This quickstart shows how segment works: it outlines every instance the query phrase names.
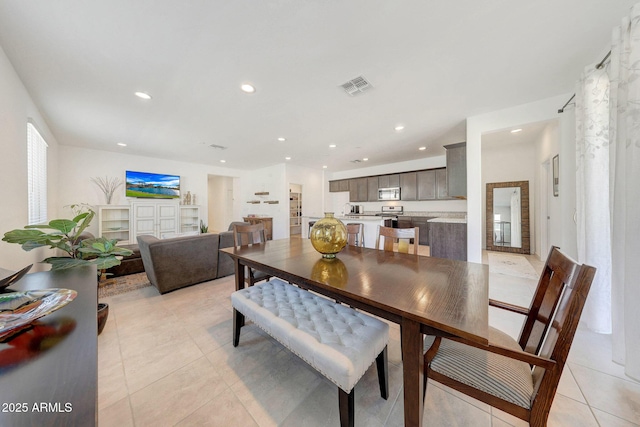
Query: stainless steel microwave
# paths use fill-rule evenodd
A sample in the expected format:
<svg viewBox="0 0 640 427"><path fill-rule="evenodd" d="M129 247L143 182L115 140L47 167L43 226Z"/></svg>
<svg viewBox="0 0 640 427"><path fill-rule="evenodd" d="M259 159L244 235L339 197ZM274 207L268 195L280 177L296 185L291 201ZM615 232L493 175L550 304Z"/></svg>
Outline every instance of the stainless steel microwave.
<svg viewBox="0 0 640 427"><path fill-rule="evenodd" d="M393 187L391 188L382 188L378 189L378 200L400 200L400 188L398 187Z"/></svg>

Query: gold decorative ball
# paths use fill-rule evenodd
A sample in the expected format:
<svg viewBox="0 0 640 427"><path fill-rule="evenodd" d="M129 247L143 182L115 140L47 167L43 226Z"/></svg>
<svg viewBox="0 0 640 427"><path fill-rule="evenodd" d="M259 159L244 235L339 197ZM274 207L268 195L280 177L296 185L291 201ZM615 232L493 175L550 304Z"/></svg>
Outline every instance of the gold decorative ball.
<svg viewBox="0 0 640 427"><path fill-rule="evenodd" d="M347 242L347 231L345 225L339 220L335 218L333 213L325 213L325 217L315 223L310 232L310 239L313 246L316 250L322 254L323 258L335 258L337 253L343 249Z"/></svg>

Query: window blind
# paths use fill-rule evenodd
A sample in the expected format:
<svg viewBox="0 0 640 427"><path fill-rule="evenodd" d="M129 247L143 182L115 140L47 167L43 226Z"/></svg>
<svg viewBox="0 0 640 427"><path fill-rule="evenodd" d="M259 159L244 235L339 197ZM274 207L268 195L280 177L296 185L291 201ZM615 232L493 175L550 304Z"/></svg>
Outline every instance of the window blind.
<svg viewBox="0 0 640 427"><path fill-rule="evenodd" d="M27 123L27 129L28 173L28 225L47 223L47 145L45 141L32 123Z"/></svg>

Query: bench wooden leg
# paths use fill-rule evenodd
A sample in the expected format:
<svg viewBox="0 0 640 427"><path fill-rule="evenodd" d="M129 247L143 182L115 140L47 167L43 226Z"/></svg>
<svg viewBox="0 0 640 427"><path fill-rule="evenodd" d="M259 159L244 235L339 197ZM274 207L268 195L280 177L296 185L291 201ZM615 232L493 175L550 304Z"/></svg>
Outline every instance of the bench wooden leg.
<svg viewBox="0 0 640 427"><path fill-rule="evenodd" d="M387 400L389 395L388 382L389 384L388 377L387 348L387 346L385 346L381 353L377 356L376 360L376 364L379 382L380 387L381 397Z"/></svg>
<svg viewBox="0 0 640 427"><path fill-rule="evenodd" d="M355 411L354 396L355 388L350 391L352 392L348 393L338 387L339 395L339 403L340 423L341 427L354 427Z"/></svg>
<svg viewBox="0 0 640 427"><path fill-rule="evenodd" d="M233 327L234 331L233 342L233 347L237 347L239 343L240 331L242 326L244 326L244 315L235 309L233 311Z"/></svg>

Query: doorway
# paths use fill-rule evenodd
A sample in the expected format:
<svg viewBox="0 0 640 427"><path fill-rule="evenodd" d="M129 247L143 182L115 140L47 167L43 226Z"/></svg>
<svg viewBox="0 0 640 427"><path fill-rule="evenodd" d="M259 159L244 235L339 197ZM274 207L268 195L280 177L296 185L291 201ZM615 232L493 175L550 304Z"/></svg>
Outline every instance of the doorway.
<svg viewBox="0 0 640 427"><path fill-rule="evenodd" d="M289 200L290 224L289 233L290 237L296 236L299 237L302 232L302 185L290 183L289 186Z"/></svg>
<svg viewBox="0 0 640 427"><path fill-rule="evenodd" d="M537 254L540 259L544 259L543 254L549 253L550 239L550 222L549 201L550 193L549 189L551 184L550 175L550 162L548 159L540 165L540 178L539 203L540 207L538 221L540 225L540 244L538 249L537 247Z"/></svg>
<svg viewBox="0 0 640 427"><path fill-rule="evenodd" d="M226 176L208 175L208 186L207 190L208 196L208 222L209 232L217 232L226 231L229 225L233 220L234 197L233 192L233 178Z"/></svg>

